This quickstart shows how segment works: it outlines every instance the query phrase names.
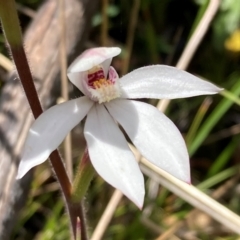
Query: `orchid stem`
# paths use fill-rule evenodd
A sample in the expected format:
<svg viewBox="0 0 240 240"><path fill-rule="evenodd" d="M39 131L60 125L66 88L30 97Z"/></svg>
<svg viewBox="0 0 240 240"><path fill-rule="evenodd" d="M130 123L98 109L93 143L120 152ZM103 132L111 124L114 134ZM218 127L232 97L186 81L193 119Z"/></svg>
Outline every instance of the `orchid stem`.
<svg viewBox="0 0 240 240"><path fill-rule="evenodd" d="M80 240L88 240L87 230L87 226L86 221L85 214L83 206L83 201L78 201L80 202L69 202L69 210L71 213L70 218L73 232L74 238L75 239L79 239L80 235L81 236Z"/></svg>
<svg viewBox="0 0 240 240"><path fill-rule="evenodd" d="M83 201L83 199L80 203L79 212L80 219L81 235L81 240L88 240L87 229L86 219L84 210Z"/></svg>
<svg viewBox="0 0 240 240"><path fill-rule="evenodd" d="M88 152L87 148L84 152L82 159L77 170L77 172L73 183L72 194L72 202L74 203L79 202L83 199L91 181L94 175L95 171L90 161L88 153Z"/></svg>
<svg viewBox="0 0 240 240"><path fill-rule="evenodd" d="M80 219L80 222L81 240L88 240L87 232L87 228L85 214L83 204L83 197L84 197L92 179L94 175L95 171L91 163L88 152L88 149L86 148L83 154L83 156L79 165L77 171L73 184L71 199L71 203L78 206L77 211L78 209L77 215ZM75 221L75 219L72 220Z"/></svg>
<svg viewBox="0 0 240 240"><path fill-rule="evenodd" d="M2 25L5 35L7 41L9 45L10 50L21 82L23 87L31 109L35 118L36 118L43 112L37 93L27 59L23 46L22 36L20 26L14 0L4 1L6 0L0 0L0 14ZM56 149L50 156L50 160L58 179L65 197L67 201L70 196L71 188L71 184L67 175L63 164L59 154ZM10 22L9 19L14 19Z"/></svg>
<svg viewBox="0 0 240 240"><path fill-rule="evenodd" d="M5 37L10 49L14 63L15 63L19 78L21 82L27 98L31 109L35 118L36 118L43 112L37 93L27 59L24 49L21 30L14 0L0 0L0 16L3 30L4 30ZM50 160L66 200L68 206L71 194L71 184L60 156L58 150L55 150L50 156ZM71 212L68 213L71 215Z"/></svg>

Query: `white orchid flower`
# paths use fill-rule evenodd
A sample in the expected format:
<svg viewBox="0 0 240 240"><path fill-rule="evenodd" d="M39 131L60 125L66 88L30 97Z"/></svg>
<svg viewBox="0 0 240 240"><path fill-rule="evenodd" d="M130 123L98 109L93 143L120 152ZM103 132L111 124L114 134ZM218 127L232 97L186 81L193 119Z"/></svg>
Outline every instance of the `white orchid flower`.
<svg viewBox="0 0 240 240"><path fill-rule="evenodd" d="M190 183L190 175L189 158L185 143L178 129L166 116L151 105L130 99L148 98L171 99L218 93L221 89L186 72L172 67L161 65L156 65L140 68L120 78L114 68L110 66L113 57L122 52L118 47L107 48L103 47L86 50L74 61L68 69L68 76L70 80L85 96L54 106L43 113L34 123L29 131L26 141L21 162L19 166L17 178L23 177L31 168L42 163L49 157L50 153L58 147L68 133L87 115L84 131L90 158L93 166L99 175L110 184L121 191L141 209L145 193L143 176L123 134L117 124L121 125L133 143L142 155L156 166L166 171L181 180Z"/></svg>

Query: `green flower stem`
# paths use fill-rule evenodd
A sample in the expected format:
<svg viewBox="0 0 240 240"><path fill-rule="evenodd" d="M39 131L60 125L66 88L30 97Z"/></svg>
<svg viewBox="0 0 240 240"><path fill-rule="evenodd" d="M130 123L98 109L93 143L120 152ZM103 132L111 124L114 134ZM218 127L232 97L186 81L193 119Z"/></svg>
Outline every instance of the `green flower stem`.
<svg viewBox="0 0 240 240"><path fill-rule="evenodd" d="M85 215L83 205L83 199L95 172L95 171L90 161L88 151L86 147L82 159L78 167L76 175L73 184L71 199L71 204L76 212L76 217L79 216L80 220L80 228L81 240L86 240L88 239L87 232L87 227L85 219ZM75 224L79 225L76 221L71 224ZM78 218L75 218L74 221Z"/></svg>
<svg viewBox="0 0 240 240"><path fill-rule="evenodd" d="M83 200L79 202L69 203L69 210L71 213L70 217L71 223L73 230L74 239L76 239L78 240L80 235L81 238L80 239L83 240L88 240L87 227L85 215L83 204Z"/></svg>
<svg viewBox="0 0 240 240"><path fill-rule="evenodd" d="M7 40L8 40L8 44L9 44L11 48L21 46L23 41L22 39L22 35L21 31L18 17L15 4L15 1L11 0L0 0L0 15L3 29Z"/></svg>
<svg viewBox="0 0 240 240"><path fill-rule="evenodd" d="M90 161L88 153L88 152L87 148L84 153L81 161L77 171L76 176L73 183L72 200L73 203L79 202L83 199L91 181L94 175L95 171Z"/></svg>

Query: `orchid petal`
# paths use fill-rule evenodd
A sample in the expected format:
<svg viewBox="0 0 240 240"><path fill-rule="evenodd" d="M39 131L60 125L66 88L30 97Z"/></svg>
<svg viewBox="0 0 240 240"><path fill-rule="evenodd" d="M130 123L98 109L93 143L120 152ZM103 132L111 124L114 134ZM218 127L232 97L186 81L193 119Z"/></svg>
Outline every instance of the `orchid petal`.
<svg viewBox="0 0 240 240"><path fill-rule="evenodd" d="M183 181L190 183L190 171L188 154L185 143L179 131L173 123L165 115L149 104L135 101L118 99L107 103L106 106L110 113L122 126L134 144L143 156L155 165Z"/></svg>
<svg viewBox="0 0 240 240"><path fill-rule="evenodd" d="M52 151L56 149L70 131L74 127L84 118L94 103L86 97L81 97L52 107L39 116L33 124L28 134L25 144L22 158L19 166L17 178L22 178L31 168L44 162L48 158Z"/></svg>
<svg viewBox="0 0 240 240"><path fill-rule="evenodd" d="M125 98L148 98L165 99L169 99L189 97L200 95L213 94L217 93L222 90L211 83L200 79L187 72L178 69L173 67L162 65L154 65L137 69L124 76L120 80L120 84L122 87L123 92L122 97Z"/></svg>
<svg viewBox="0 0 240 240"><path fill-rule="evenodd" d="M85 51L77 58L75 60L69 67L68 70L69 73L77 72L81 72L89 70L95 66L96 66L120 54L121 50L120 48L116 47L112 47L108 48L104 47L101 47L97 48L92 48ZM107 68L109 68L110 65L109 64Z"/></svg>
<svg viewBox="0 0 240 240"><path fill-rule="evenodd" d="M111 65L109 68L109 75L108 79L112 81L110 82L116 83L119 79L118 73L116 71Z"/></svg>
<svg viewBox="0 0 240 240"><path fill-rule="evenodd" d="M77 58L75 60L69 67L68 70L68 74L67 74L71 82L77 87L85 94L81 81L82 82L87 74L83 72L85 72L98 65L102 65L106 79L109 67L113 57L114 57L120 54L121 50L120 48L116 47L107 48L105 47L100 47L98 48L93 48L85 51Z"/></svg>
<svg viewBox="0 0 240 240"><path fill-rule="evenodd" d="M90 159L95 169L102 178L114 187L121 191L140 208L142 207L144 198L144 183L143 176L135 159L127 144L126 140L114 121L103 105L95 105L88 114L85 125L84 134L87 141L88 148Z"/></svg>

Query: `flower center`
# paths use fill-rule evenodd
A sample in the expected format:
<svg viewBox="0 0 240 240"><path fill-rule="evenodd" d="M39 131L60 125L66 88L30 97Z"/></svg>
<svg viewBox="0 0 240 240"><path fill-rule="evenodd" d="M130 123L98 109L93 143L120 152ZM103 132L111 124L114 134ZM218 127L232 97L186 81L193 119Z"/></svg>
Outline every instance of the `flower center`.
<svg viewBox="0 0 240 240"><path fill-rule="evenodd" d="M121 93L120 88L118 82L118 75L114 68L110 67L109 70L109 75L107 80L105 76L104 72L101 66L96 66L94 67L88 71L88 82L89 90L92 95L93 99L99 102L99 103L108 102L116 98L120 97Z"/></svg>

